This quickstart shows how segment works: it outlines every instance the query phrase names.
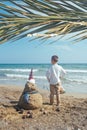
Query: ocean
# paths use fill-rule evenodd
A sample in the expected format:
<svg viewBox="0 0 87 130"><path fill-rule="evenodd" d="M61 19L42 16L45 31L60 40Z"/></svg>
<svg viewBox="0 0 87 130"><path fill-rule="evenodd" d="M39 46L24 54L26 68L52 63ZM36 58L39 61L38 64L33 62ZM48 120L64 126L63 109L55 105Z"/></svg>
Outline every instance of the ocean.
<svg viewBox="0 0 87 130"><path fill-rule="evenodd" d="M47 90L49 90L49 85L47 81L46 76L45 77L47 69L50 67L50 64L0 64L0 84L5 85L9 85L24 86L29 76L29 73L32 67L34 72L34 77L36 81L37 86L40 88ZM79 93L87 93L87 64L59 64L66 70L67 74L66 75L62 80L63 87L65 88L66 92Z"/></svg>

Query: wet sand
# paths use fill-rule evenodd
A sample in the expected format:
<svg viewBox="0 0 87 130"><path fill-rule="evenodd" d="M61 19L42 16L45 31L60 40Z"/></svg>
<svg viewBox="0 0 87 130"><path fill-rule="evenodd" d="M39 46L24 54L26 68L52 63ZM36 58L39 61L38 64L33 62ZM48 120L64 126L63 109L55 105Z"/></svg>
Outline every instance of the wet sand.
<svg viewBox="0 0 87 130"><path fill-rule="evenodd" d="M10 86L6 86L0 85L0 130L87 130L87 94L74 94L70 93L61 95L61 103L60 110L58 113L56 110L56 104L52 105L54 106L49 105L49 93L46 91L44 91L40 90L41 93L43 97L44 102L43 104L43 108L45 112L44 114L40 109L34 110L32 111L33 115L33 118L30 118L22 119L23 115L24 115L28 112L27 111L26 109L23 114L18 113L15 108L15 107L22 92L23 88L24 87Z"/></svg>

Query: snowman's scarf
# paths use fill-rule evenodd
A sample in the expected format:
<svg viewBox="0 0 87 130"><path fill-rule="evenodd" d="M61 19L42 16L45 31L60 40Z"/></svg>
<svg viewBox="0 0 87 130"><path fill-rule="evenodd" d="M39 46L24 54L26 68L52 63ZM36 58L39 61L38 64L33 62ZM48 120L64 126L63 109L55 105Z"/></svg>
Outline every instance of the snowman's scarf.
<svg viewBox="0 0 87 130"><path fill-rule="evenodd" d="M39 92L37 91L33 91L31 92L26 92L23 94L23 98L25 103L29 103L29 100L30 94L35 94Z"/></svg>

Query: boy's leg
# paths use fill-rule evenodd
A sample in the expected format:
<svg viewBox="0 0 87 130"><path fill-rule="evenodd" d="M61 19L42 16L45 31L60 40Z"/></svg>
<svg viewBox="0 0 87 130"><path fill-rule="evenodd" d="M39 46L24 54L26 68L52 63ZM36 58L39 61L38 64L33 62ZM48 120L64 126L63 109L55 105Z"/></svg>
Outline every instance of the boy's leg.
<svg viewBox="0 0 87 130"><path fill-rule="evenodd" d="M60 89L59 85L56 85L55 89L56 93L56 97L57 105L59 108L60 100Z"/></svg>
<svg viewBox="0 0 87 130"><path fill-rule="evenodd" d="M52 85L50 85L50 104L52 105L54 102L54 86Z"/></svg>

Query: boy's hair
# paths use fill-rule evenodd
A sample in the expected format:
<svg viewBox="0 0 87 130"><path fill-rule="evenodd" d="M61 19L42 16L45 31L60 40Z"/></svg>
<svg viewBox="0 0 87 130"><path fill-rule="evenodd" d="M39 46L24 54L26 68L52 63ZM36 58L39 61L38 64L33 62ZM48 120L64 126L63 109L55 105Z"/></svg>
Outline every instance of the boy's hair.
<svg viewBox="0 0 87 130"><path fill-rule="evenodd" d="M51 60L56 61L54 62L58 62L58 56L57 55L53 55L51 58Z"/></svg>

